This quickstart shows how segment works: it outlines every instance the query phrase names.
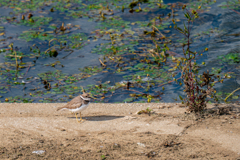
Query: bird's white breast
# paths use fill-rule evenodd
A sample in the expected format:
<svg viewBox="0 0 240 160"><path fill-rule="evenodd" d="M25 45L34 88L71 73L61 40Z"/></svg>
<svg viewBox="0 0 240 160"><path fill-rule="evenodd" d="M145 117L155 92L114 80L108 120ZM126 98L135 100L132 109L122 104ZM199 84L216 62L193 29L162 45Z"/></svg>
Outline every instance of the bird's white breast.
<svg viewBox="0 0 240 160"><path fill-rule="evenodd" d="M69 111L74 112L81 112L87 108L89 104L90 103L86 104L82 104L79 108L73 109L69 109Z"/></svg>

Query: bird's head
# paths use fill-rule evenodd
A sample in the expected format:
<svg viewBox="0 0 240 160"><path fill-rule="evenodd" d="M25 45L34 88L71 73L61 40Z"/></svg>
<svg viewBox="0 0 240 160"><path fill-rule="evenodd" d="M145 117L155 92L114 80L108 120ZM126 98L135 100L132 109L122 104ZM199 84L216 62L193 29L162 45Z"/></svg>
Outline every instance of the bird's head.
<svg viewBox="0 0 240 160"><path fill-rule="evenodd" d="M85 100L90 101L92 97L91 98L90 94L84 92L81 96L82 99Z"/></svg>

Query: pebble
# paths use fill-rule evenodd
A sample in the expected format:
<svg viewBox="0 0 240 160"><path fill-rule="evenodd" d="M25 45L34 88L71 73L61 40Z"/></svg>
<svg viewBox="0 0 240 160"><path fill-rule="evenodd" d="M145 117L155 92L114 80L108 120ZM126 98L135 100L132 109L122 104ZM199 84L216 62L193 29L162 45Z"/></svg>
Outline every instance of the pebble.
<svg viewBox="0 0 240 160"><path fill-rule="evenodd" d="M39 140L39 143L44 143L44 140Z"/></svg>
<svg viewBox="0 0 240 160"><path fill-rule="evenodd" d="M222 120L222 124L223 123L227 122L227 120Z"/></svg>
<svg viewBox="0 0 240 160"><path fill-rule="evenodd" d="M142 143L138 142L137 144L142 147L144 147L146 146Z"/></svg>
<svg viewBox="0 0 240 160"><path fill-rule="evenodd" d="M39 154L39 155L44 153L46 151L42 150L36 150L38 151L34 151L31 153Z"/></svg>

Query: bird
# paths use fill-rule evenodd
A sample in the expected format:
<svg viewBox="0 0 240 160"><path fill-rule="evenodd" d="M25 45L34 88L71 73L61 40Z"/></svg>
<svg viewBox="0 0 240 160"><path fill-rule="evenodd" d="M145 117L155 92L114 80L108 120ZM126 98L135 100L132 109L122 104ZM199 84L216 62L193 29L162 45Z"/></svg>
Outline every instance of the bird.
<svg viewBox="0 0 240 160"><path fill-rule="evenodd" d="M90 94L84 92L84 91L83 89L83 94L78 96L74 98L64 106L62 107L57 108L57 111L65 110L69 110L70 112L75 113L76 119L78 123L82 123L84 120L82 119L81 112L87 108L90 102L91 98ZM80 114L80 119L79 121L77 115L78 111Z"/></svg>

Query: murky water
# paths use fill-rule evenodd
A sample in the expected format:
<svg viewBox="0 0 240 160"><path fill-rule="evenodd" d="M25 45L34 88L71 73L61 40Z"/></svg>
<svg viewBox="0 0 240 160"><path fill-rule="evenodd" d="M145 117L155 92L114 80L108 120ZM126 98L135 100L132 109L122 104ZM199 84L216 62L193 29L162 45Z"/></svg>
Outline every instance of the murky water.
<svg viewBox="0 0 240 160"><path fill-rule="evenodd" d="M199 3L195 7L202 6L197 20L193 25L192 33L193 39L191 49L198 52L208 47L208 51L203 53L203 56L197 59L198 64L205 61L206 65L200 68L200 73L209 70L213 72L217 70L222 76L226 73L230 73L232 78L216 85L217 92L223 98L236 89L240 87L240 67L237 61L240 57L239 50L239 10L220 7L225 0L220 0L215 3L211 1L198 1L194 2L182 1L164 1L165 5L159 8L159 1L150 1L134 7L135 11L131 14L129 5L131 1L91 1L49 1L44 2L38 1L7 2L2 0L0 12L0 48L8 51L0 53L0 102L64 102L81 93L81 86L95 97L94 102L147 102L148 96L152 96L152 102L175 102L179 95L184 96L183 88L174 82L167 83L173 79L172 74L169 70L173 64L170 59L158 66L148 50L156 47L152 40L164 34L171 43L167 43L171 55L178 56L183 55L179 40L184 37L172 28L172 18L170 14L174 13L179 27L183 28L184 15L181 9L181 4L186 3L189 9L195 9L193 5ZM154 36L142 33L152 31L151 25L156 25L161 33ZM231 53L235 53L235 60L231 64L232 59L224 60L218 56L225 56ZM239 91L229 98L233 101L239 101ZM36 3L36 10L32 7L27 8L21 4ZM19 67L16 72L16 59L14 51L16 51L18 56L17 60ZM56 56L49 55L54 48L58 52ZM33 16L31 21L28 17L30 12ZM10 43L13 43L13 51L10 50ZM25 16L25 20L21 20L23 15ZM170 3L176 4L173 8ZM180 77L178 72L175 78ZM128 82L131 88L127 89ZM141 6L142 12L138 11ZM240 4L235 3L235 7Z"/></svg>

